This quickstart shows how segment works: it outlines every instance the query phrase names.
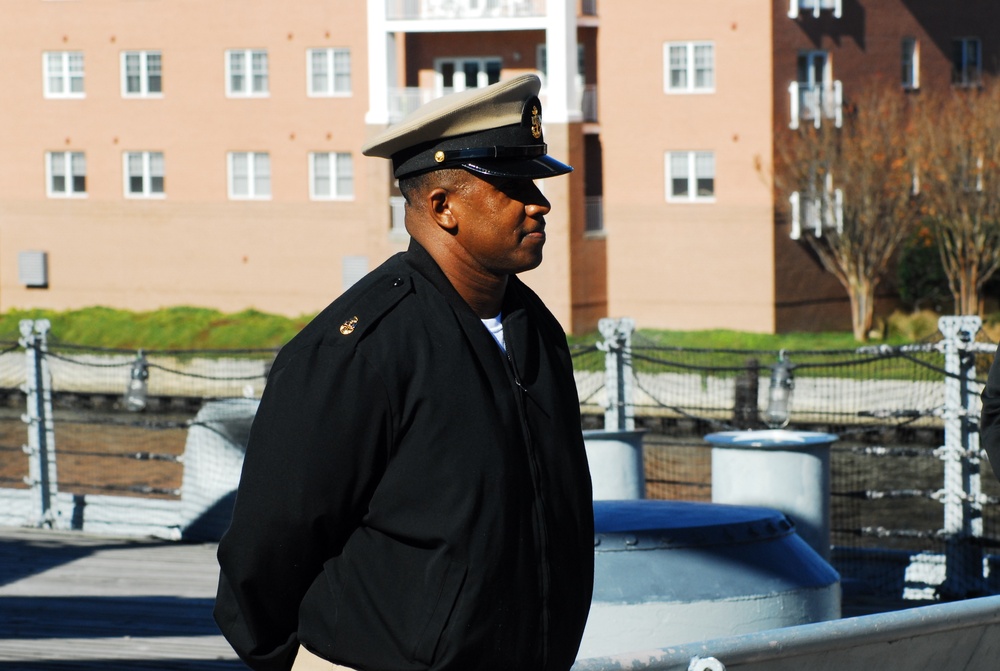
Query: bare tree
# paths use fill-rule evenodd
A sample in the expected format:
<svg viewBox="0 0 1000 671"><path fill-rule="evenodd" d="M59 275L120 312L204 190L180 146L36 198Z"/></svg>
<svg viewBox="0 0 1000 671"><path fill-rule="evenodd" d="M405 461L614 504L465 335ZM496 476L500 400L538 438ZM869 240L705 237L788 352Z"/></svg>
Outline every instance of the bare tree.
<svg viewBox="0 0 1000 671"><path fill-rule="evenodd" d="M919 176L925 212L932 224L957 314L981 315L983 286L1000 266L1000 88L995 81L981 87L949 90L928 98L921 107L917 129L919 141Z"/></svg>
<svg viewBox="0 0 1000 671"><path fill-rule="evenodd" d="M846 290L850 300L853 334L858 341L866 341L872 326L876 290L888 273L893 255L912 230L915 209L913 195L914 176L911 149L910 117L906 100L896 87L872 85L865 89L845 112L841 128L825 118L818 127L806 123L796 131L790 131L786 141L779 140L776 155L775 182L779 194L788 199L792 206L792 237L802 240L814 250L826 270L834 275Z"/></svg>

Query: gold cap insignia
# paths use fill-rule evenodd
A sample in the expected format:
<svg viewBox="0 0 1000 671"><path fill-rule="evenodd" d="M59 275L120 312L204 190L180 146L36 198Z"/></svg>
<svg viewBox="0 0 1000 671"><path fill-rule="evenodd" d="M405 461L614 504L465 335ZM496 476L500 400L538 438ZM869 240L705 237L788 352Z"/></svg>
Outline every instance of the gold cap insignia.
<svg viewBox="0 0 1000 671"><path fill-rule="evenodd" d="M539 139L542 135L541 117L537 106L532 106L531 131L532 135L535 139Z"/></svg>
<svg viewBox="0 0 1000 671"><path fill-rule="evenodd" d="M346 336L350 334L354 331L359 320L357 316L355 316L350 319L341 325L339 330L341 334Z"/></svg>

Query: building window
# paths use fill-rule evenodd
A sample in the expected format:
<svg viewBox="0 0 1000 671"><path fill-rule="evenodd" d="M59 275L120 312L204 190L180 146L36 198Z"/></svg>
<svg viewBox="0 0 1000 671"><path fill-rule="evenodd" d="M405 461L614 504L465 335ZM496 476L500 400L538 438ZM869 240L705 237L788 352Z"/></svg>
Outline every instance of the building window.
<svg viewBox="0 0 1000 671"><path fill-rule="evenodd" d="M674 42L664 44L665 76L664 88L667 93L705 92L714 92L714 44L710 42Z"/></svg>
<svg viewBox="0 0 1000 671"><path fill-rule="evenodd" d="M903 37L901 44L901 67L902 65L901 79L903 88L909 90L914 90L919 88L919 43L917 39L912 37Z"/></svg>
<svg viewBox="0 0 1000 671"><path fill-rule="evenodd" d="M308 49L307 54L307 62L309 89L307 93L311 96L345 96L351 94L351 62L349 49L343 48L330 48L326 49Z"/></svg>
<svg viewBox="0 0 1000 671"><path fill-rule="evenodd" d="M713 152L693 151L683 151L681 152L668 152L666 156L667 190L667 200L673 202L709 202L714 200L715 162Z"/></svg>
<svg viewBox="0 0 1000 671"><path fill-rule="evenodd" d="M84 152L49 152L46 156L47 192L49 197L79 197L86 195L86 161Z"/></svg>
<svg viewBox="0 0 1000 671"><path fill-rule="evenodd" d="M64 52L44 52L43 57L44 81L44 93L47 98L84 98L84 64L82 52Z"/></svg>
<svg viewBox="0 0 1000 671"><path fill-rule="evenodd" d="M227 95L235 97L263 97L269 94L268 70L268 55L266 50L252 49L245 50L227 50L226 55L226 65Z"/></svg>
<svg viewBox="0 0 1000 671"><path fill-rule="evenodd" d="M952 80L953 84L961 86L978 86L981 82L982 58L981 41L977 38L960 38L952 41L953 65L953 71Z"/></svg>
<svg viewBox="0 0 1000 671"><path fill-rule="evenodd" d="M162 95L162 62L161 51L127 51L122 53L122 95L128 97L155 97Z"/></svg>
<svg viewBox="0 0 1000 671"><path fill-rule="evenodd" d="M498 58L462 58L456 59L436 59L435 64L439 90L444 92L459 91L471 88L480 88L499 82L503 62Z"/></svg>
<svg viewBox="0 0 1000 671"><path fill-rule="evenodd" d="M310 153L310 172L311 198L317 200L353 198L354 193L354 184L353 161L350 153L321 153Z"/></svg>
<svg viewBox="0 0 1000 671"><path fill-rule="evenodd" d="M162 152L125 152L124 157L125 193L126 197L145 197L149 198L162 197L164 193L164 156Z"/></svg>
<svg viewBox="0 0 1000 671"><path fill-rule="evenodd" d="M269 154L260 152L233 152L228 155L229 189L229 198L234 199L271 199L271 179Z"/></svg>

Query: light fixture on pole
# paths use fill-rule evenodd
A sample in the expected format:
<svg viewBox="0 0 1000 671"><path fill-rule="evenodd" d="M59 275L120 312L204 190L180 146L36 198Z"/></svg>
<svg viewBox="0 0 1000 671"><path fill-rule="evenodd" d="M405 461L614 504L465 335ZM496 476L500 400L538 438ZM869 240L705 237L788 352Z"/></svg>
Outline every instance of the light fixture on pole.
<svg viewBox="0 0 1000 671"><path fill-rule="evenodd" d="M793 366L786 357L783 349L779 354L779 361L771 367L771 375L768 396L768 402L765 414L765 421L770 428L777 429L785 427L789 422L792 393L794 388L794 380L792 372Z"/></svg>
<svg viewBox="0 0 1000 671"><path fill-rule="evenodd" d="M147 407L148 389L148 363L143 352L140 348L131 369L130 378L125 394L125 403L127 411L138 412L143 410Z"/></svg>

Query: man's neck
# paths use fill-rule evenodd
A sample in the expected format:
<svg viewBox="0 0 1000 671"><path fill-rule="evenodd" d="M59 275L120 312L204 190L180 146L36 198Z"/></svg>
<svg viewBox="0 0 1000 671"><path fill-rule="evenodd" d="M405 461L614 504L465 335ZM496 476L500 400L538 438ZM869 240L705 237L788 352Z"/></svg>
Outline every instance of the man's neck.
<svg viewBox="0 0 1000 671"><path fill-rule="evenodd" d="M508 276L492 277L476 274L462 273L442 266L442 271L459 294L471 308L476 315L482 319L494 317L500 312L506 290Z"/></svg>
<svg viewBox="0 0 1000 671"><path fill-rule="evenodd" d="M459 296L470 308L474 313L482 319L494 317L500 312L506 291L509 275L493 275L473 267L446 248L436 246L432 243L422 245L414 240L411 244L411 248L415 245L430 257Z"/></svg>

